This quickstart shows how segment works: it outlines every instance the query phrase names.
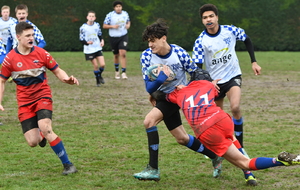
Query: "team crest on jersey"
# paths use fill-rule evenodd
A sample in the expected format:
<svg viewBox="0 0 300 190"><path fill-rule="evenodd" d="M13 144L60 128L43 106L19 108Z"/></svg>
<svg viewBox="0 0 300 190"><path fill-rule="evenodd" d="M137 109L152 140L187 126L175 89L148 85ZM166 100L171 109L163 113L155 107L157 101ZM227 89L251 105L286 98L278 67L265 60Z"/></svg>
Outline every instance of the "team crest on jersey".
<svg viewBox="0 0 300 190"><path fill-rule="evenodd" d="M224 41L224 42L229 45L231 41L231 38L229 37L222 40Z"/></svg>
<svg viewBox="0 0 300 190"><path fill-rule="evenodd" d="M20 62L18 62L17 65L17 67L22 67L23 64Z"/></svg>

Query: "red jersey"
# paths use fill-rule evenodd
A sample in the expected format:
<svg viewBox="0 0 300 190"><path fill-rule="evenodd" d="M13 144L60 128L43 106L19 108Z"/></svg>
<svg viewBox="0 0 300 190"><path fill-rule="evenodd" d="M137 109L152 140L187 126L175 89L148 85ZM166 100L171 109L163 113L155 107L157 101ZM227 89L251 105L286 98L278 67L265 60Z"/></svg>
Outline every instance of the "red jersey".
<svg viewBox="0 0 300 190"><path fill-rule="evenodd" d="M207 129L213 125L217 122L228 116L222 109L215 104L214 99L218 94L218 93L214 86L211 82L203 80L197 81L192 81L189 85L184 88L180 90L175 90L169 94L167 94L167 100L174 103L178 104L181 108L186 118L193 130L197 138Z"/></svg>
<svg viewBox="0 0 300 190"><path fill-rule="evenodd" d="M27 55L21 55L16 48L9 52L3 62L0 75L3 79L7 79L11 77L17 85L17 96L18 106L20 106L28 104L38 100L38 99L46 97L47 98L52 98L50 87L47 82L46 69L48 69L52 71L58 68L58 64L48 52L40 47L34 46L31 52Z"/></svg>

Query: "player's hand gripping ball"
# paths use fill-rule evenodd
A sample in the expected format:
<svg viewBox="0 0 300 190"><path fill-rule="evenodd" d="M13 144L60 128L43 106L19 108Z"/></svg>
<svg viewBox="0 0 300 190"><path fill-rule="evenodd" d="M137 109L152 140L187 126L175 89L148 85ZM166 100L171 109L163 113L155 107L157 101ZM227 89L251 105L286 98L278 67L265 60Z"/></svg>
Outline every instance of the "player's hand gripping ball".
<svg viewBox="0 0 300 190"><path fill-rule="evenodd" d="M150 66L147 71L148 72L148 76L151 81L152 81L156 80L159 74L159 72L163 70L163 64L157 64ZM170 74L168 78L167 78L165 82L170 82L174 80L176 76L172 69L170 68L172 67L167 66L167 68Z"/></svg>

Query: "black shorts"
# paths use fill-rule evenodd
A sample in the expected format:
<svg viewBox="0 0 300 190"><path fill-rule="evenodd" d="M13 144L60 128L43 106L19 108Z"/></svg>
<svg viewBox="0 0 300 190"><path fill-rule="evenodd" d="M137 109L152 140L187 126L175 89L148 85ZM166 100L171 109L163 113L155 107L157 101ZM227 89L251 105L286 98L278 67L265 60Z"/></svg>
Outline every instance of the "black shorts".
<svg viewBox="0 0 300 190"><path fill-rule="evenodd" d="M33 117L25 120L21 122L22 129L23 133L24 134L28 131L35 128L39 128L38 125L38 121L42 119L48 118L52 120L52 111L50 110L49 110L44 109L40 110L36 112L36 116Z"/></svg>
<svg viewBox="0 0 300 190"><path fill-rule="evenodd" d="M103 56L103 54L101 50L94 53L90 54L85 54L86 61L91 60L92 60L97 57L102 56Z"/></svg>
<svg viewBox="0 0 300 190"><path fill-rule="evenodd" d="M234 77L227 82L222 84L218 84L218 85L220 89L220 91L218 97L215 98L215 100L223 99L226 95L226 94L233 86L237 86L241 88L242 82L242 80L241 75L237 75L239 76Z"/></svg>
<svg viewBox="0 0 300 190"><path fill-rule="evenodd" d="M113 54L117 54L119 53L119 49L127 50L128 40L128 36L126 33L126 35L119 37L110 37L110 45L112 49Z"/></svg>
<svg viewBox="0 0 300 190"><path fill-rule="evenodd" d="M155 107L159 109L162 113L163 114L163 118L164 122L168 129L170 131L176 128L181 125L182 125L182 122L181 117L179 112L180 108L177 104L174 104L170 102L163 100L161 101L157 101Z"/></svg>

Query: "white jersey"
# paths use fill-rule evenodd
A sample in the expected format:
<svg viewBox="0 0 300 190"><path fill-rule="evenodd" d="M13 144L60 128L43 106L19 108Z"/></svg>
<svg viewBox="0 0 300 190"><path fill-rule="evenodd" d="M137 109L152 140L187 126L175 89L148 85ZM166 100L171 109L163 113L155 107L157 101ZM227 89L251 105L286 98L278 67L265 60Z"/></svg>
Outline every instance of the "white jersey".
<svg viewBox="0 0 300 190"><path fill-rule="evenodd" d="M91 54L102 50L102 46L100 44L100 40L98 36L102 36L101 27L100 29L100 24L96 22L95 21L93 25L89 25L86 23L83 24L80 28L80 41L92 41L93 43L94 44L84 45L84 50L82 51L86 54Z"/></svg>
<svg viewBox="0 0 300 190"><path fill-rule="evenodd" d="M34 34L34 45L38 45L36 44L40 42L40 41L44 40L44 38L41 32L38 28L38 27L28 20L26 20L26 22L33 26ZM15 23L11 25L10 24L9 33L10 36L9 36L13 41L12 46L13 44L13 48L14 48L18 45L18 41L16 36L16 32L15 28L18 23L18 22Z"/></svg>
<svg viewBox="0 0 300 190"><path fill-rule="evenodd" d="M149 80L147 75L147 71L150 66L157 64L162 64L170 66L175 74L176 76L175 80L166 84L162 84L157 90L160 90L166 93L170 93L174 90L176 86L181 85L179 84L187 85L187 81L186 72L191 73L196 70L197 66L196 64L192 62L191 58L187 52L181 47L177 45L173 44L171 44L171 50L168 54L164 56L160 56L156 54L153 54L151 49L149 48L144 51L141 55L140 60L142 69L143 79L145 80Z"/></svg>
<svg viewBox="0 0 300 190"><path fill-rule="evenodd" d="M4 46L4 42L3 44L2 40L0 40L0 57L2 55L6 55L6 48ZM0 61L0 65L2 62L3 61Z"/></svg>
<svg viewBox="0 0 300 190"><path fill-rule="evenodd" d="M209 35L205 29L196 40L193 49L193 53L192 58L195 63L205 64L205 68L209 73L212 79L222 79L217 83L222 84L227 82L234 77L242 74L240 69L239 62L235 50L236 40L245 41L246 37L244 30L235 26L231 25L220 25L220 29L216 35Z"/></svg>
<svg viewBox="0 0 300 190"><path fill-rule="evenodd" d="M126 26L126 23L130 21L129 15L126 11L122 10L123 11L119 14L114 11L108 13L105 18L104 23L104 24L111 25L119 25L119 28L116 29L114 28L109 29L109 36L112 37L120 37L126 35L128 31L127 30L125 26Z"/></svg>
<svg viewBox="0 0 300 190"><path fill-rule="evenodd" d="M9 36L9 29L10 25L11 25L17 22L17 19L13 18L14 17L9 17L9 19L7 21L3 20L3 17L0 17L0 38L2 38L2 41L4 45L7 45L7 40Z"/></svg>

